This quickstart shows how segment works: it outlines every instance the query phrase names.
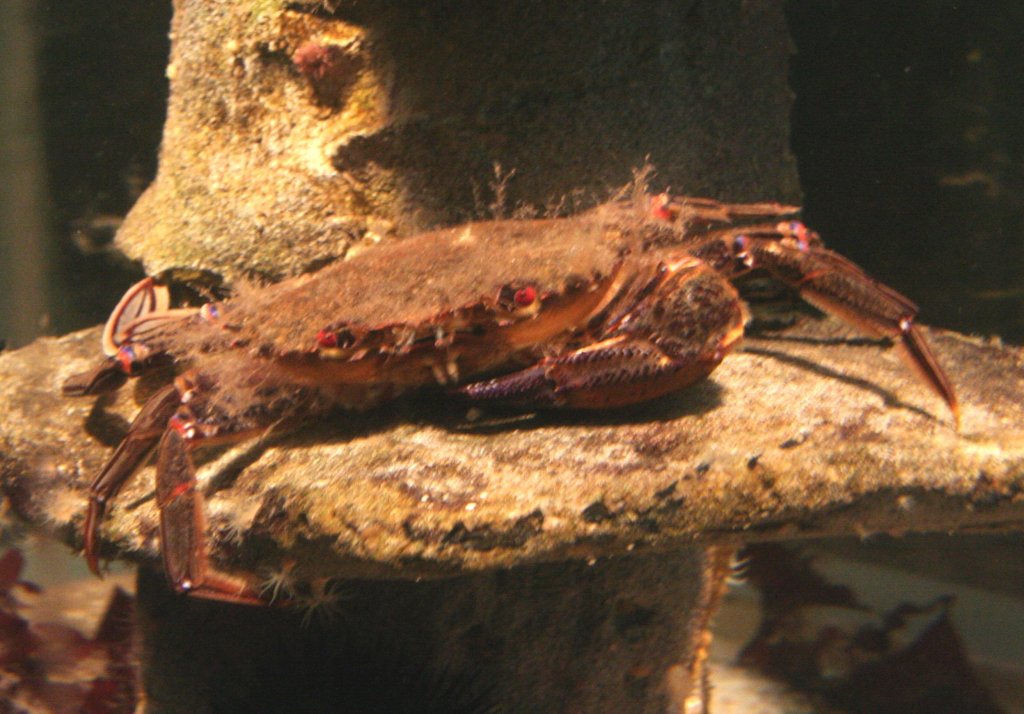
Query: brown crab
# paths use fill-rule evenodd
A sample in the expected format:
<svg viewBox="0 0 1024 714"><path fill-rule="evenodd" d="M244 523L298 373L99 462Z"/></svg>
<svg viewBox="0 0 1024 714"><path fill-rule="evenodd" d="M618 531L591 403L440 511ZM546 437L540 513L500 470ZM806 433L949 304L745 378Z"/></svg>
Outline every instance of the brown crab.
<svg viewBox="0 0 1024 714"><path fill-rule="evenodd" d="M337 408L365 409L424 385L441 382L475 403L492 400L535 406L605 408L647 400L694 383L708 375L742 338L747 311L729 279L758 267L797 289L807 301L847 320L872 335L892 338L918 373L960 419L954 390L914 323L917 306L821 245L819 237L794 218L798 208L771 203L735 204L665 195L613 201L576 217L480 222L426 233L369 250L316 272L263 288L245 288L235 298L194 309L170 309L167 287L146 278L125 294L103 333L108 359L97 368L66 380L64 393L84 396L114 389L144 366L172 360L190 367L147 401L111 458L91 484L84 534L86 559L98 571L98 528L107 504L156 448L162 556L169 581L180 591L241 602L256 600L252 590L209 567L206 550L203 505L190 452L199 446L249 437L282 420Z"/></svg>

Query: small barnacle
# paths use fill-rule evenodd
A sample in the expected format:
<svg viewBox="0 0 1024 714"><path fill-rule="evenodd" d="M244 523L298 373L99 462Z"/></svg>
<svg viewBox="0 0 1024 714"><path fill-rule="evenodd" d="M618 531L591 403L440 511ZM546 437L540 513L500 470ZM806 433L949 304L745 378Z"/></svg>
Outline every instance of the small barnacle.
<svg viewBox="0 0 1024 714"><path fill-rule="evenodd" d="M293 599L296 593L296 583L294 572L296 561L290 559L282 562L279 568L268 567L259 571L262 578L260 586L260 594L268 599L270 603L276 602L279 598L288 599Z"/></svg>
<svg viewBox="0 0 1024 714"><path fill-rule="evenodd" d="M250 522L243 514L232 511L223 511L220 513L222 522L218 523L217 529L225 543L229 543L235 546L240 545L244 542Z"/></svg>
<svg viewBox="0 0 1024 714"><path fill-rule="evenodd" d="M300 623L304 627L308 627L316 620L319 624L326 625L333 624L343 612L341 602L345 599L345 595L330 578L316 578L309 583L307 591L296 597L296 604L304 612Z"/></svg>
<svg viewBox="0 0 1024 714"><path fill-rule="evenodd" d="M907 494L902 494L897 497L896 502L899 509L906 512L912 511L917 505L917 501L913 495Z"/></svg>

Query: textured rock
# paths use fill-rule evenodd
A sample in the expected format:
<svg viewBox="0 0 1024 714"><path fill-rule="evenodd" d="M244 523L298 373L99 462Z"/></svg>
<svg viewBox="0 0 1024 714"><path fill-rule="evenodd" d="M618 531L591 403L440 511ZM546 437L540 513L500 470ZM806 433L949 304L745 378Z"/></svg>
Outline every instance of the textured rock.
<svg viewBox="0 0 1024 714"><path fill-rule="evenodd" d="M746 350L728 358L707 382L651 404L607 413L488 414L476 423L464 419L465 407L434 396L406 400L363 415L342 414L299 432L212 453L200 473L208 488L213 551L236 568L268 563L280 552L297 560L308 577L421 576L625 553L634 549L670 549L695 542L730 543L760 538L1019 527L1024 521L1024 430L1020 425L1024 375L1022 352L935 330L930 335L962 398L963 425L958 434L943 404L916 380L894 353L878 343L842 339L850 333L830 320L808 319L785 332L748 339ZM5 487L26 517L72 539L85 502L84 490L156 379L132 383L113 398L75 400L59 396L61 378L88 366L96 351L96 330L35 344L0 358L5 414L0 432ZM104 537L129 557L156 557L151 468L123 490L104 528Z"/></svg>
<svg viewBox="0 0 1024 714"><path fill-rule="evenodd" d="M707 625L729 569L730 545L766 538L887 532L1019 529L1023 523L1024 435L1020 427L1024 353L938 330L929 333L961 396L963 424L958 434L945 407L880 343L853 339L831 320L806 319L783 333L754 337L701 385L641 407L598 414L491 415L467 422L463 408L423 394L364 415L347 415L209 456L200 473L208 493L212 552L218 565L279 584L312 611L310 629L302 615L170 597L161 576L144 567L140 586L145 684L149 711L196 711L298 701L437 702L438 711L675 711L706 697ZM159 374L98 400L62 398L59 383L95 359L98 329L37 343L0 357L0 396L8 408L0 422L0 480L16 512L76 544L89 483ZM123 490L102 533L122 557L155 560L157 524L150 467ZM302 671L298 690L265 675Z"/></svg>
<svg viewBox="0 0 1024 714"><path fill-rule="evenodd" d="M796 200L798 189L788 143L787 36L780 4L668 2L606 5L589 2L511 4L493 1L464 4L453 14L416 0L388 3L177 0L172 28L169 105L157 178L129 214L117 237L117 245L153 273L170 268L206 268L234 280L240 275L285 276L344 253L355 243L531 205L536 210L594 204L628 181L631 170L649 161L658 167L660 180L679 191L731 200ZM495 163L509 182L496 191Z"/></svg>
<svg viewBox="0 0 1024 714"><path fill-rule="evenodd" d="M348 580L331 584L326 605L301 615L273 608L232 607L191 598L173 597L160 575L142 568L139 583L140 619L148 705L152 711L319 711L476 713L493 712L681 712L684 700L703 689L708 624L729 561L724 549L689 547L676 552L529 566L426 581Z"/></svg>

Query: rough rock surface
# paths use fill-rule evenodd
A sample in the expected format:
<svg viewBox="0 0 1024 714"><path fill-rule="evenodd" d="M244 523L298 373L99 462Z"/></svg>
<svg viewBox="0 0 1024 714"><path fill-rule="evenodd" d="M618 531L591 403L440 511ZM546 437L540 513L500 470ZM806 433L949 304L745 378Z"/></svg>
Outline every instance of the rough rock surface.
<svg viewBox="0 0 1024 714"><path fill-rule="evenodd" d="M173 22L169 104L157 178L134 207L117 235L117 245L152 274L168 268L206 268L233 280L241 276L284 277L345 253L353 244L528 207L542 211L596 203L630 179L629 171L649 161L658 168L660 181L676 190L730 200L796 200L799 191L788 145L788 38L780 3L713 3L597 4L588 2L509 4L495 0L460 4L457 13L417 0L390 3L177 0Z"/></svg>
<svg viewBox="0 0 1024 714"><path fill-rule="evenodd" d="M938 330L929 333L960 394L964 421L958 434L944 405L915 379L894 352L875 342L854 340L834 321L808 318L784 332L748 338L745 350L728 358L707 382L648 405L603 413L485 414L483 420L466 421L464 406L433 392L360 415L342 414L299 431L208 454L200 475L211 492L208 505L213 552L234 567L256 568L287 552L310 577L424 576L575 558L588 559L640 549L667 549L695 542L724 543L765 538L890 532L1006 529L1024 525L1024 432L1020 410L1024 391L1023 352ZM23 515L74 542L86 499L85 489L156 379L132 382L113 398L71 399L59 395L61 379L88 366L96 353L96 329L48 340L0 357L0 396L6 406L0 429L4 488ZM156 514L151 466L122 491L102 532L128 556L155 558Z"/></svg>

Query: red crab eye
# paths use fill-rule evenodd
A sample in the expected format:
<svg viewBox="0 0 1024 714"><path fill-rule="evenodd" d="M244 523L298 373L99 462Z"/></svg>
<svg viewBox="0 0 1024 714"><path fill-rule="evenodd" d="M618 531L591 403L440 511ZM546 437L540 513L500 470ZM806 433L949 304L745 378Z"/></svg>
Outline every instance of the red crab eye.
<svg viewBox="0 0 1024 714"><path fill-rule="evenodd" d="M671 200L667 192L651 197L650 211L654 218L661 220L670 222L674 221L677 215L671 205Z"/></svg>
<svg viewBox="0 0 1024 714"><path fill-rule="evenodd" d="M329 348L337 347L338 343L337 333L333 331L325 329L318 330L316 337L317 343L320 347Z"/></svg>
<svg viewBox="0 0 1024 714"><path fill-rule="evenodd" d="M533 286L527 286L516 291L513 296L513 300L517 308L522 308L527 307L533 304L537 297L536 290Z"/></svg>
<svg viewBox="0 0 1024 714"><path fill-rule="evenodd" d="M358 339L350 330L342 327L332 329L329 327L319 330L316 336L317 345L321 348L329 349L333 348L346 349L350 348L357 343Z"/></svg>

